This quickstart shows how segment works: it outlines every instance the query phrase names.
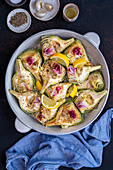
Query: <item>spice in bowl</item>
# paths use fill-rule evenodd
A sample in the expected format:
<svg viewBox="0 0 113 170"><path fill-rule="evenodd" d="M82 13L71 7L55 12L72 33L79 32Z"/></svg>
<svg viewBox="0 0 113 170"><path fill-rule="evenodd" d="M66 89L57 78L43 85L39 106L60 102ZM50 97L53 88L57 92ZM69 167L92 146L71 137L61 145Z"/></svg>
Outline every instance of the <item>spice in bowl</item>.
<svg viewBox="0 0 113 170"><path fill-rule="evenodd" d="M27 23L27 15L23 12L17 12L16 14L12 16L9 22L9 23L15 27L19 27L24 24Z"/></svg>

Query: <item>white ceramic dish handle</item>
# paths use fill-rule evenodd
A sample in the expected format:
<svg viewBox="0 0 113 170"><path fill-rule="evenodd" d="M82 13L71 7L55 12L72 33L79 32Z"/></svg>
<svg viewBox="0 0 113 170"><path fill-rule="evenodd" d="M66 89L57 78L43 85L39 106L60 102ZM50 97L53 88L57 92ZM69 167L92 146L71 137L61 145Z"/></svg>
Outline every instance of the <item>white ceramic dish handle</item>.
<svg viewBox="0 0 113 170"><path fill-rule="evenodd" d="M93 32L89 32L83 35L97 48L99 48L100 42L100 37L98 36L99 35ZM21 133L25 133L31 130L29 127L24 124L23 124L17 117L15 121L15 126L16 130L20 132Z"/></svg>
<svg viewBox="0 0 113 170"><path fill-rule="evenodd" d="M83 35L97 48L99 48L100 42L100 38L98 34L94 32L89 32Z"/></svg>
<svg viewBox="0 0 113 170"><path fill-rule="evenodd" d="M21 133L25 133L31 130L29 127L24 124L17 118L15 120L15 127L17 131Z"/></svg>

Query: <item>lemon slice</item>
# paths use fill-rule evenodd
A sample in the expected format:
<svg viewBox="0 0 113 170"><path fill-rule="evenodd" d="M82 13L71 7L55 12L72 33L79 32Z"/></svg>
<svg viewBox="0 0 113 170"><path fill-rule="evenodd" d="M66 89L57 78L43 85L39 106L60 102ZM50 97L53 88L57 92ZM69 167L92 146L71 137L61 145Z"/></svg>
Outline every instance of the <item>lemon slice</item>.
<svg viewBox="0 0 113 170"><path fill-rule="evenodd" d="M73 99L74 97L77 92L77 87L74 83L69 89L67 95L66 94L67 98L69 96L71 96Z"/></svg>
<svg viewBox="0 0 113 170"><path fill-rule="evenodd" d="M69 61L66 55L60 53L56 53L54 54L49 58L52 59L62 65L68 67L69 65Z"/></svg>
<svg viewBox="0 0 113 170"><path fill-rule="evenodd" d="M81 59L77 59L74 63L73 66L76 67L83 67L86 63L86 59L84 58L79 58Z"/></svg>
<svg viewBox="0 0 113 170"><path fill-rule="evenodd" d="M42 86L40 82L39 81L38 79L36 82L36 86L37 90L41 90L42 88Z"/></svg>
<svg viewBox="0 0 113 170"><path fill-rule="evenodd" d="M59 107L60 103L61 102L57 102L47 97L46 95L42 94L41 97L41 102L43 106L49 109L54 109Z"/></svg>

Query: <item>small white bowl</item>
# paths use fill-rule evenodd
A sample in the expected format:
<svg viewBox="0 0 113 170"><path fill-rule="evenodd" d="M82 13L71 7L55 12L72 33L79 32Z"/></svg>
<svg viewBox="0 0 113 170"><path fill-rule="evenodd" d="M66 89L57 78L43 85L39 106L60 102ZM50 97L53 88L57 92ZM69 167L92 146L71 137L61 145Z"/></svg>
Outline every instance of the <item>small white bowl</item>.
<svg viewBox="0 0 113 170"><path fill-rule="evenodd" d="M22 0L21 2L17 3L13 3L9 0L5 0L7 4L8 4L13 7L19 7L23 5L27 0Z"/></svg>
<svg viewBox="0 0 113 170"><path fill-rule="evenodd" d="M51 6L52 4L54 8L53 9L51 12L46 11L46 15L43 17L42 18L37 16L36 14L37 10L36 9L36 5L35 5L37 0L30 0L30 2L29 6L31 14L37 19L43 21L48 21L55 17L59 10L60 5L60 1L58 0L42 0L42 2L51 4Z"/></svg>
<svg viewBox="0 0 113 170"><path fill-rule="evenodd" d="M13 10L8 14L7 19L7 25L11 31L12 30L14 32L19 33L26 32L24 31L28 30L31 24L31 17L29 13L24 9L20 8L18 8ZM27 23L24 24L18 27L13 27L15 26L11 25L9 21L10 21L11 17L15 15L17 12L24 12L27 16Z"/></svg>
<svg viewBox="0 0 113 170"><path fill-rule="evenodd" d="M78 17L79 13L79 9L78 6L73 3L68 3L70 4L65 5L63 9L63 17L66 21L70 22L74 22ZM67 8L71 7L75 9L77 13L77 15L73 18L71 19L67 17L65 13L67 9Z"/></svg>

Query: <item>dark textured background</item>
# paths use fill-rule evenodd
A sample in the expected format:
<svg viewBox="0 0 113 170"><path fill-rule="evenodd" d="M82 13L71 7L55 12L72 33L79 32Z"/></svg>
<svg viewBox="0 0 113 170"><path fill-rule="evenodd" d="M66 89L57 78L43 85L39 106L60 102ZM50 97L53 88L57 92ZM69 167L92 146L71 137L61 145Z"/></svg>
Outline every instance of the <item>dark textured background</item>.
<svg viewBox="0 0 113 170"><path fill-rule="evenodd" d="M36 20L32 15L32 24L29 30L23 33L19 34L14 33L9 30L6 23L6 19L9 12L15 8L8 6L4 0L1 0L0 3L0 67L1 65L0 74L0 170L5 170L5 162L6 160L5 155L5 151L21 138L27 134L22 134L16 131L14 124L15 116L8 103L6 98L5 91L5 84L4 82L6 69L9 61L13 53L20 44L26 39L30 36L40 31L55 28L61 28L71 30L77 32L81 34L85 34L86 32L93 31L99 34L101 40L100 49L104 55L109 67L111 75L111 89L108 101L104 109L103 113L109 108L113 107L113 87L112 89L113 81L113 0L61 0L60 9L56 17L51 20L47 22L43 22ZM68 23L63 19L62 14L62 10L65 4L70 2L74 2L79 6L80 10L80 14L78 19L73 23ZM95 169L104 170L113 170L113 133L112 131L111 143L104 149L103 156L103 162L101 167ZM29 0L21 7L29 11ZM82 170L89 170L92 168L82 168ZM70 168L60 168L60 170L68 169ZM113 121L112 126L113 128Z"/></svg>

